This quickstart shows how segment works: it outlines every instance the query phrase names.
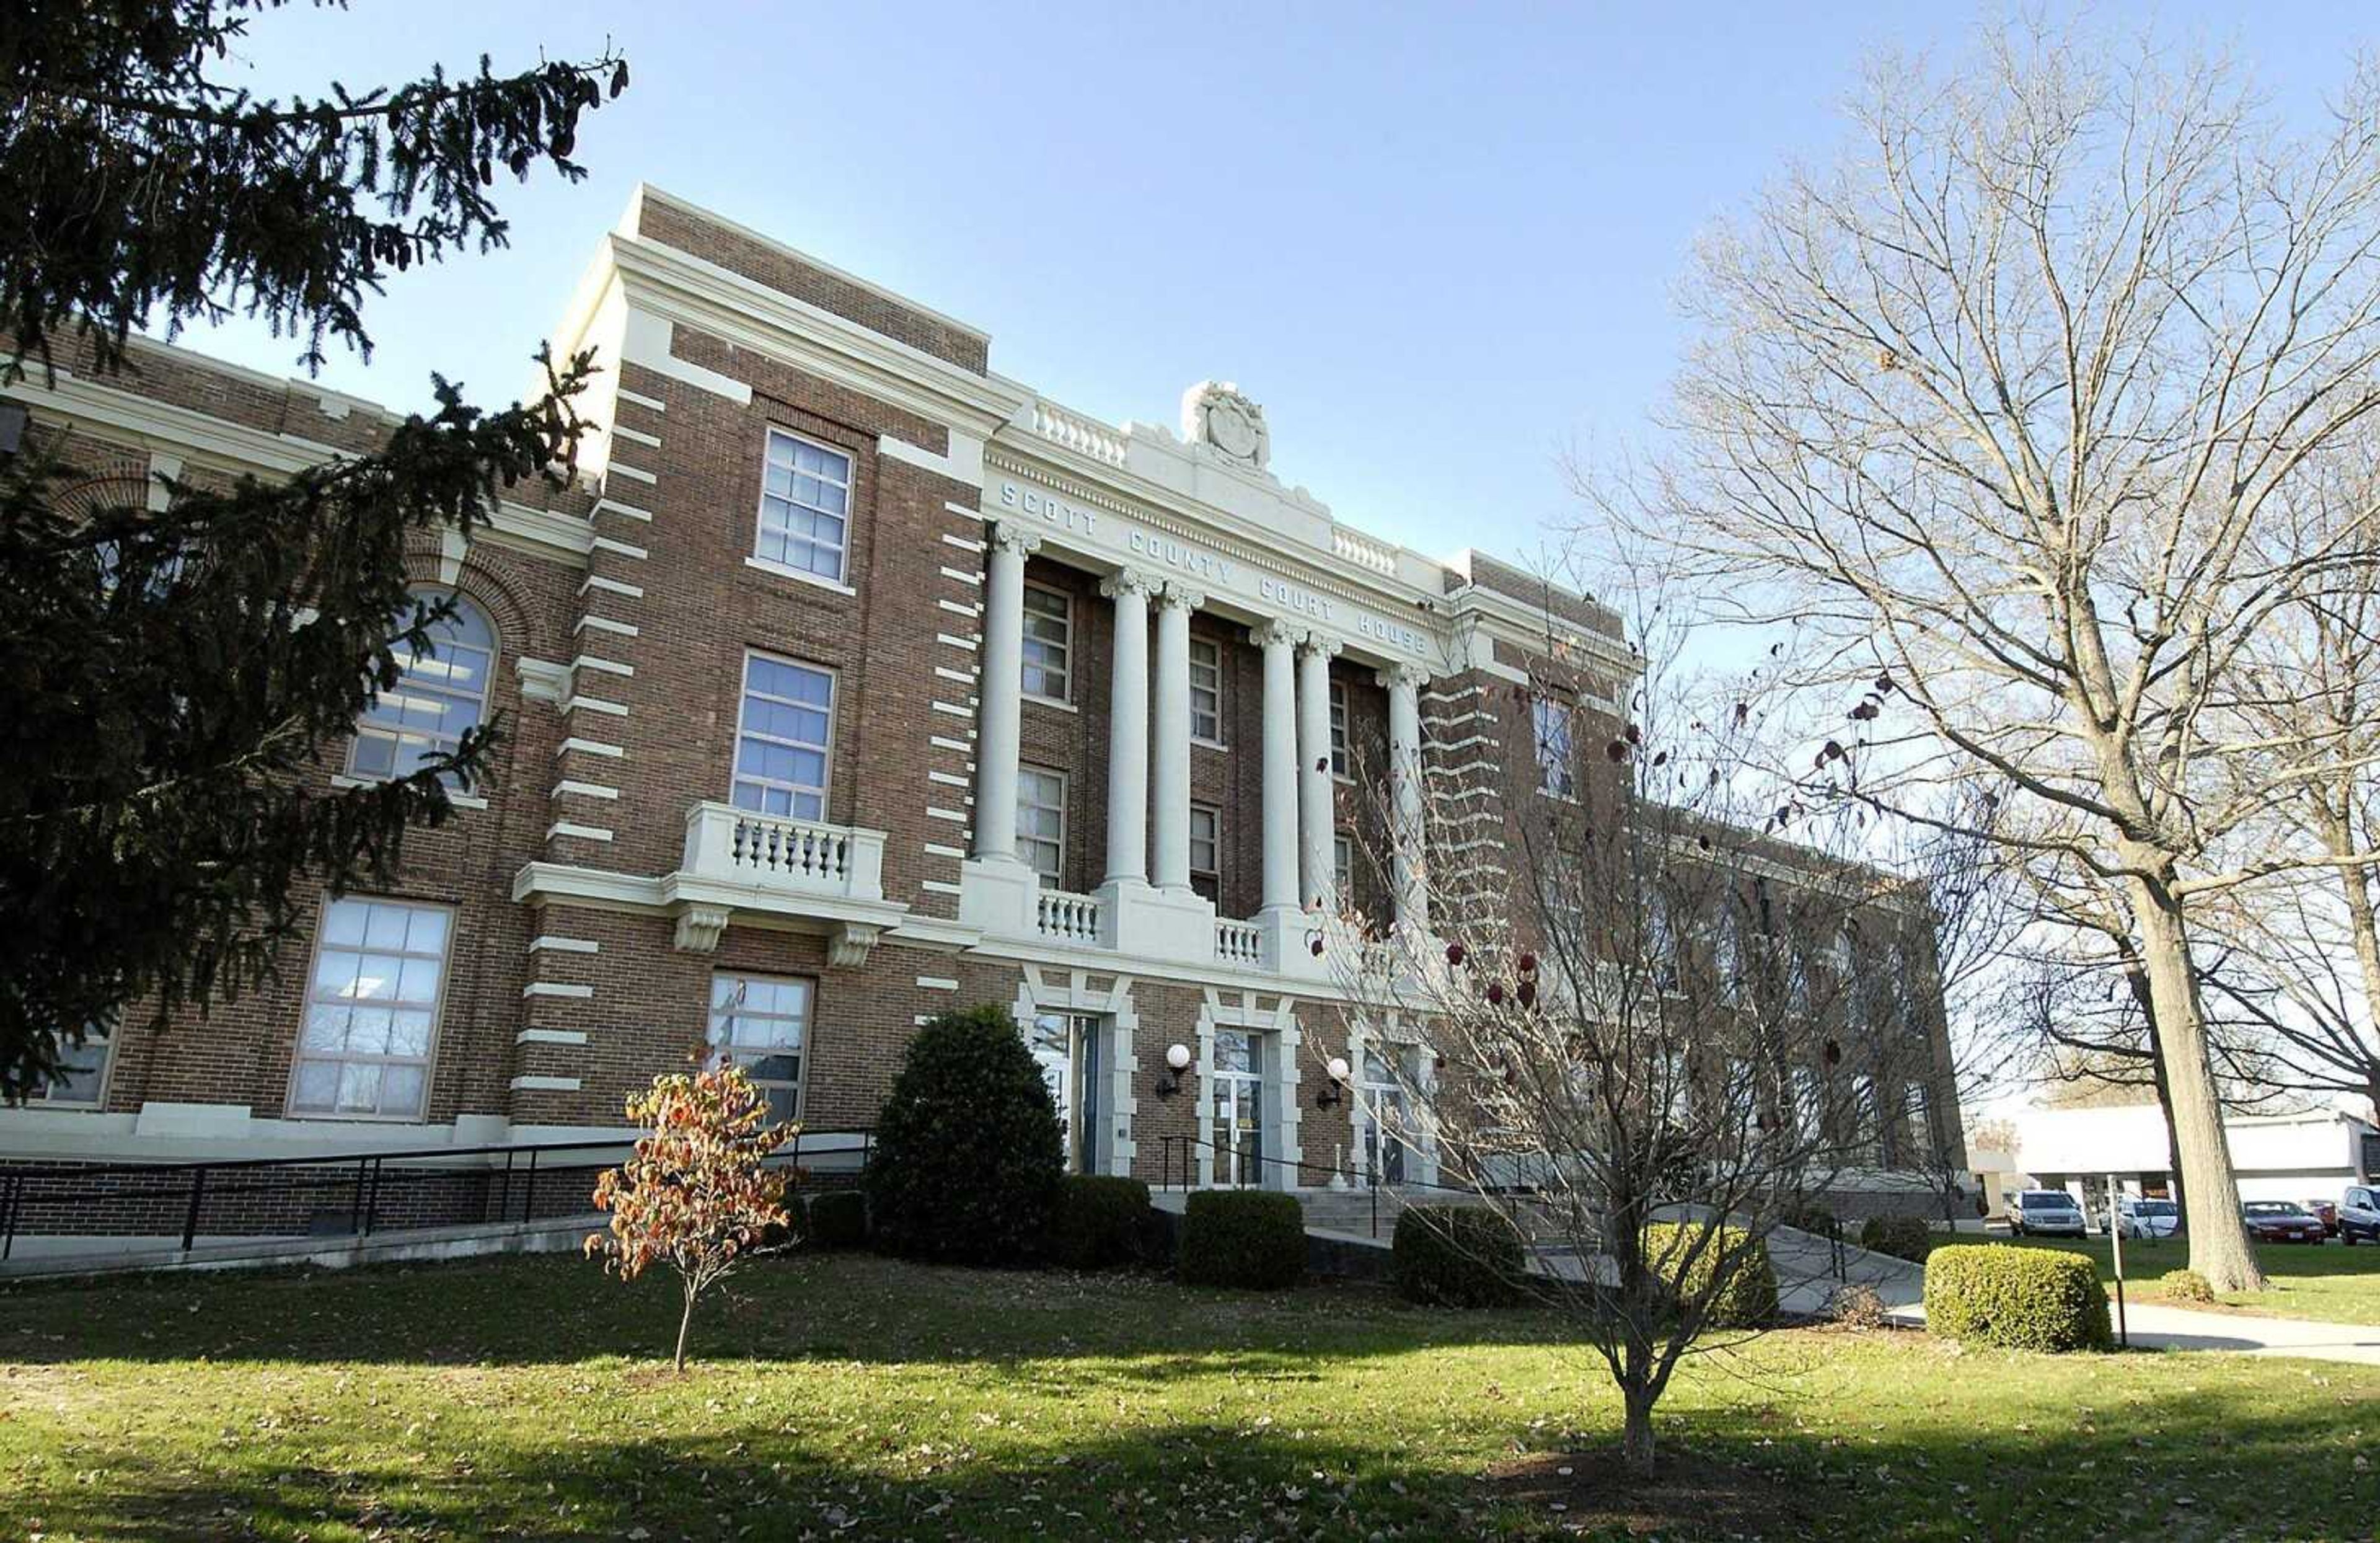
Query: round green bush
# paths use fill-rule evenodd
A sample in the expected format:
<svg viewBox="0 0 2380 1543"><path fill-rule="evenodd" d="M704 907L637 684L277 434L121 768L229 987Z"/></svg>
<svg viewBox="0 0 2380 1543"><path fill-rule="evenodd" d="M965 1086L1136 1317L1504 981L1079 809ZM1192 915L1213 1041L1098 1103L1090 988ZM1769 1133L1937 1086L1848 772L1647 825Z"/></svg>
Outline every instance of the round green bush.
<svg viewBox="0 0 2380 1543"><path fill-rule="evenodd" d="M1103 1175L1068 1175L1062 1183L1046 1251L1050 1262L1066 1269L1087 1270L1128 1266L1143 1261L1150 1197L1147 1184L1139 1179Z"/></svg>
<svg viewBox="0 0 2380 1543"><path fill-rule="evenodd" d="M1815 1202L1804 1202L1787 1207L1778 1217L1779 1224L1812 1233L1822 1238L1840 1237L1842 1231L1841 1223L1829 1209Z"/></svg>
<svg viewBox="0 0 2380 1543"><path fill-rule="evenodd" d="M1676 1304L1705 1303L1701 1326L1707 1329L1745 1329L1764 1326L1774 1319L1779 1310L1778 1286L1765 1242L1736 1227L1713 1228L1708 1222L1655 1223L1644 1229L1645 1262L1665 1282ZM1724 1278L1715 1280L1715 1271L1726 1270Z"/></svg>
<svg viewBox="0 0 2380 1543"><path fill-rule="evenodd" d="M1021 1264L1038 1257L1047 1241L1064 1172L1061 1124L1043 1076L1009 1012L988 1005L936 1015L913 1037L880 1117L865 1184L869 1218L880 1247L919 1259L993 1265Z"/></svg>
<svg viewBox="0 0 2380 1543"><path fill-rule="evenodd" d="M2107 1298L2091 1260L2079 1254L2005 1245L1953 1245L1935 1249L1927 1261L1924 1299L1930 1330L1961 1341L2014 1349L2051 1352L2109 1348L2113 1340Z"/></svg>
<svg viewBox="0 0 2380 1543"><path fill-rule="evenodd" d="M1305 1240L1302 1209L1293 1196L1255 1190L1196 1191L1187 1197L1177 1257L1178 1277L1187 1283L1269 1290L1287 1288L1300 1283L1305 1270Z"/></svg>
<svg viewBox="0 0 2380 1543"><path fill-rule="evenodd" d="M1869 1218L1861 1226L1858 1242L1861 1247L1913 1262L1925 1262L1934 1245L1933 1233L1925 1219L1912 1216Z"/></svg>
<svg viewBox="0 0 2380 1543"><path fill-rule="evenodd" d="M2211 1284L2204 1274L2189 1268L2180 1268L2169 1271L2159 1278L2158 1285L2162 1294L2168 1299L2202 1303L2212 1303L2216 1299Z"/></svg>
<svg viewBox="0 0 2380 1543"><path fill-rule="evenodd" d="M1507 1219L1480 1206L1421 1205L1406 1208L1398 1218L1392 1240L1392 1269L1397 1290L1408 1300L1426 1305L1471 1308L1510 1306L1520 1300L1524 1293L1525 1256L1522 1237Z"/></svg>
<svg viewBox="0 0 2380 1543"><path fill-rule="evenodd" d="M865 1195L857 1190L834 1190L819 1192L807 1202L808 1240L813 1246L824 1249L849 1249L862 1246L868 1240L868 1217Z"/></svg>

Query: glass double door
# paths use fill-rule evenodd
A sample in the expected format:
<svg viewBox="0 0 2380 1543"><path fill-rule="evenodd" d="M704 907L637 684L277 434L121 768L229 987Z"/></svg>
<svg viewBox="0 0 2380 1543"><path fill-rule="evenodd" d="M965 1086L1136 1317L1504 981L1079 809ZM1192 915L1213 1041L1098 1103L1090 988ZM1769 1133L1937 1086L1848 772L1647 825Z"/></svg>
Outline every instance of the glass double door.
<svg viewBox="0 0 2380 1543"><path fill-rule="evenodd" d="M1037 1014L1028 1030L1030 1045L1060 1117L1068 1171L1082 1173L1101 1172L1099 1136L1103 1105L1100 1094L1106 1020L1099 1015L1065 1013Z"/></svg>
<svg viewBox="0 0 2380 1543"><path fill-rule="evenodd" d="M1409 1143L1406 1095L1391 1066L1379 1055L1366 1051L1363 1058L1362 1076L1356 1090L1366 1117L1363 1140L1365 1172L1379 1185L1399 1185L1407 1181Z"/></svg>
<svg viewBox="0 0 2380 1543"><path fill-rule="evenodd" d="M1265 1183L1261 1105L1262 1075L1262 1039L1257 1033L1244 1030L1218 1029L1214 1038L1212 1116L1209 1137L1215 1184L1232 1186L1257 1186Z"/></svg>

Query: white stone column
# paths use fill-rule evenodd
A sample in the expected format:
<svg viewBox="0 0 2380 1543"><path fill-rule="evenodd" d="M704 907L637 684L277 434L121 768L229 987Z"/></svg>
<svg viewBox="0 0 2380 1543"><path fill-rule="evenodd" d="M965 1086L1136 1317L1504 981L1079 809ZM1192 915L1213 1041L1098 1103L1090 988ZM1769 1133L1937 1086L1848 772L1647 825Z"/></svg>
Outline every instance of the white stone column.
<svg viewBox="0 0 2380 1543"><path fill-rule="evenodd" d="M1015 830L1019 753L1022 650L1022 595L1026 557L1041 544L1039 535L1015 524L1003 522L994 526L989 548L981 659L974 854L979 859L1016 863Z"/></svg>
<svg viewBox="0 0 2380 1543"><path fill-rule="evenodd" d="M1189 873L1190 731L1188 628L1190 614L1204 604L1206 596L1169 583L1158 599L1157 657L1154 699L1154 844L1151 880L1159 889L1181 894L1191 894Z"/></svg>
<svg viewBox="0 0 2380 1543"><path fill-rule="evenodd" d="M1114 602L1110 725L1106 881L1109 884L1145 883L1148 878L1148 825L1149 741L1148 601L1154 583L1148 576L1128 568L1102 582L1101 592Z"/></svg>
<svg viewBox="0 0 2380 1543"><path fill-rule="evenodd" d="M1335 827L1329 726L1329 660L1340 651L1340 642L1310 632L1297 647L1298 796L1301 858L1300 899L1330 915L1338 909L1333 858Z"/></svg>
<svg viewBox="0 0 2380 1543"><path fill-rule="evenodd" d="M1425 803L1418 691L1427 675L1417 665L1400 663L1379 672L1377 678L1388 692L1389 759L1391 797L1391 873L1396 925L1417 937L1429 931L1425 860Z"/></svg>
<svg viewBox="0 0 2380 1543"><path fill-rule="evenodd" d="M1299 634L1285 622L1275 620L1252 630L1252 638L1263 652L1262 742L1262 908L1268 914L1295 913L1302 905L1299 881L1298 803L1299 793L1294 648Z"/></svg>

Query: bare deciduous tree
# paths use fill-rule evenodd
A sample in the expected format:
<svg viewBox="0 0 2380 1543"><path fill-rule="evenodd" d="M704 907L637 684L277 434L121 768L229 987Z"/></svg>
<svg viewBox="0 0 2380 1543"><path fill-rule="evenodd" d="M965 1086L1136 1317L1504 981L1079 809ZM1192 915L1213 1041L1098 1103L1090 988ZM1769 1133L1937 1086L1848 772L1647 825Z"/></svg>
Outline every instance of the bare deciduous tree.
<svg viewBox="0 0 2380 1543"><path fill-rule="evenodd" d="M1685 292L1704 331L1679 383L1674 451L1630 510L1643 528L1760 598L1755 615L1794 619L1816 666L1802 683L1838 691L1874 682L1852 748L1869 770L1862 797L1916 809L1938 806L1943 785L1988 775L2026 806L2017 843L2109 881L2123 897L2165 1061L2189 1212L2192 1263L2221 1291L2258 1286L2220 1119L2192 932L2211 896L2291 869L2360 869L2372 855L2281 846L2240 858L2226 841L2312 768L2241 723L2241 662L2253 638L2354 579L2380 545L2370 504L2308 520L2298 491L2380 407L2380 77L2358 70L2317 141L2284 140L2228 66L2070 35L1989 33L1971 64L1947 75L1908 59L1880 61L1853 102L1859 142L1833 172L1794 171L1702 247Z"/></svg>
<svg viewBox="0 0 2380 1543"><path fill-rule="evenodd" d="M1550 1272L1532 1278L1536 1294L1574 1317L1622 1394L1625 1463L1641 1473L1657 1462L1653 1411L1683 1357L1737 1343L1766 1326L1743 1303L1765 1296L1771 1273L1816 1276L1827 1249L1780 1229L1852 1170L1881 1167L1886 1140L1907 1140L1906 1087L1928 1087L1926 1124L1953 1113L1933 1048L1892 1020L1891 997L1869 988L1932 949L1924 891L1818 847L1767 833L1777 808L1753 705L1731 695L1698 703L1670 683L1674 649L1645 650L1646 672L1621 704L1595 701L1613 683L1569 667L1560 639L1549 637L1535 680L1502 687L1490 712L1511 740L1490 784L1443 782L1433 787L1426 836L1433 934L1404 930L1341 954L1342 982L1359 1015L1419 1026L1434 1073L1397 1067L1398 1091L1449 1182L1473 1188L1537 1244ZM1475 811L1500 808L1501 841L1480 841ZM1399 779L1358 772L1390 800ZM1410 854L1370 855L1383 871Z"/></svg>

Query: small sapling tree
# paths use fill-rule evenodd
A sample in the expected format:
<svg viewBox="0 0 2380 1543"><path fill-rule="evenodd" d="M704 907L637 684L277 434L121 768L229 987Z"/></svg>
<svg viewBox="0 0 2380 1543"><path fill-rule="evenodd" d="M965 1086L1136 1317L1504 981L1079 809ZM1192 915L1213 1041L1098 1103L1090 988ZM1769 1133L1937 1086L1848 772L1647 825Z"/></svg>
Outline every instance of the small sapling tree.
<svg viewBox="0 0 2380 1543"><path fill-rule="evenodd" d="M771 1232L792 1225L784 1197L792 1174L769 1169L766 1161L790 1139L797 1126L768 1123L768 1100L739 1066L721 1065L694 1074L664 1075L625 1102L628 1120L649 1128L626 1162L600 1175L593 1196L595 1206L612 1214L607 1231L589 1235L584 1247L626 1282L656 1264L666 1265L680 1276L684 1302L673 1367L683 1374L691 1318L698 1299L753 1253Z"/></svg>

